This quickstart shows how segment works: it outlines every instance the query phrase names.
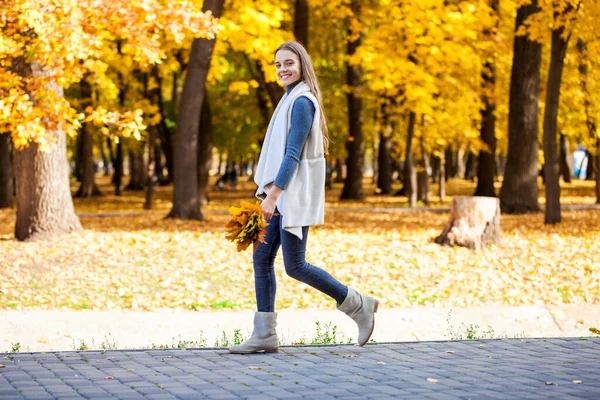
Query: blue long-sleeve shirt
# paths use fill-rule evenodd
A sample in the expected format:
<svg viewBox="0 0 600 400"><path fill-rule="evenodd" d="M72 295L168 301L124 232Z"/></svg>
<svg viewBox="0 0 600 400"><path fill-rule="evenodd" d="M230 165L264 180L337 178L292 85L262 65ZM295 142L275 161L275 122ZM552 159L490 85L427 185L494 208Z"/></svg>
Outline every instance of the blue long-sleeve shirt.
<svg viewBox="0 0 600 400"><path fill-rule="evenodd" d="M311 100L304 96L300 96L294 103L292 110L290 131L287 139L285 155L273 185L280 187L285 190L289 183L299 163L300 157L312 126L315 113L315 107ZM299 80L294 83L287 86L285 91L289 94L301 80Z"/></svg>

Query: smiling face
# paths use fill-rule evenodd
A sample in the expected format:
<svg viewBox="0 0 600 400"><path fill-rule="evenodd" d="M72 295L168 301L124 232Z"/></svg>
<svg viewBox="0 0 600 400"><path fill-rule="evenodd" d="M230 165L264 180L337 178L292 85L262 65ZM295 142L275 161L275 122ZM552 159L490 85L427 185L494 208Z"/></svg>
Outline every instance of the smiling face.
<svg viewBox="0 0 600 400"><path fill-rule="evenodd" d="M275 63L277 75L282 84L285 86L295 82L300 79L302 75L301 66L298 56L294 52L283 49L276 53L275 59Z"/></svg>

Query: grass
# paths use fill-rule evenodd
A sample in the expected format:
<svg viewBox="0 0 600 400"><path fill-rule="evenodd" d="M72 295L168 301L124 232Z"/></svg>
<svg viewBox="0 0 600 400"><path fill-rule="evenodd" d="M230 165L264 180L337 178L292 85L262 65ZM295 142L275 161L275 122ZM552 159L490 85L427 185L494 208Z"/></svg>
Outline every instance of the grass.
<svg viewBox="0 0 600 400"><path fill-rule="evenodd" d="M288 341L280 335L279 346L294 345L303 345L308 344L313 345L346 344L352 343L352 339L338 338L337 331L337 326L330 322L324 323L318 321L315 323L316 329L316 336L308 340L304 338L293 341ZM200 331L199 338L195 340L183 340L180 334L178 339L173 338L171 343L161 344L152 343L150 346L140 347L138 349L175 349L204 348L208 347L208 342L204 335L203 331ZM93 338L91 344L86 343L85 340L73 341L71 347L73 351L102 350L115 350L119 349L118 343L108 333L99 344ZM240 329L235 329L230 333L223 331L216 337L212 347L224 348L244 342L249 336L243 334ZM13 343L10 353L16 353L21 352L22 348L21 343ZM372 339L369 343L376 343Z"/></svg>

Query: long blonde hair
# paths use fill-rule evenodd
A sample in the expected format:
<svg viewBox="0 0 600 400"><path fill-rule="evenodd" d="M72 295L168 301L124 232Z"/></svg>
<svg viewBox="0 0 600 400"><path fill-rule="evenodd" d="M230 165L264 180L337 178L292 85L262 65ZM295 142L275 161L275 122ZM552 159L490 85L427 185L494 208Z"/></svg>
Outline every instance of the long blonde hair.
<svg viewBox="0 0 600 400"><path fill-rule="evenodd" d="M300 62L302 78L309 88L312 93L316 98L318 102L320 114L320 124L322 132L325 154L327 154L330 141L328 133L327 119L323 109L322 93L318 81L311 59L303 45L301 43L294 41L289 41L279 46L275 52L276 53L281 50L287 50L293 52L298 58Z"/></svg>

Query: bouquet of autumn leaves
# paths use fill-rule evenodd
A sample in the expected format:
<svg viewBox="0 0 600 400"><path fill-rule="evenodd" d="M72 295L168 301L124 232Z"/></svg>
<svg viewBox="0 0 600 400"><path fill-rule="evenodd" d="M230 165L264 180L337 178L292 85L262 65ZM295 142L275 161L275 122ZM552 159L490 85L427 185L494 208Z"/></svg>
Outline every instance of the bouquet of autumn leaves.
<svg viewBox="0 0 600 400"><path fill-rule="evenodd" d="M269 224L264 220L263 213L260 203L253 203L242 200L239 208L234 206L229 208L229 212L233 218L224 226L227 231L226 238L236 244L238 252L245 250L251 244L253 244L253 251L256 251L260 242L265 243L266 227Z"/></svg>

